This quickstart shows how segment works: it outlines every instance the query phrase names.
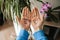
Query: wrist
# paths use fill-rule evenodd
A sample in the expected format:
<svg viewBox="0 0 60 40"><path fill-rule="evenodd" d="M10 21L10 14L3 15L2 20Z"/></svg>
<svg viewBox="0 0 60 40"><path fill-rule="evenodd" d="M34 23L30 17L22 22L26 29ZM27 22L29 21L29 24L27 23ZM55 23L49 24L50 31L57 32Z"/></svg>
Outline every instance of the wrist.
<svg viewBox="0 0 60 40"><path fill-rule="evenodd" d="M41 30L43 30L43 26L34 28L31 24L30 26L32 33L33 34L38 31Z"/></svg>
<svg viewBox="0 0 60 40"><path fill-rule="evenodd" d="M28 29L23 28L23 30L27 31L28 33Z"/></svg>
<svg viewBox="0 0 60 40"><path fill-rule="evenodd" d="M23 29L27 31L29 30L30 26L22 26L22 30Z"/></svg>
<svg viewBox="0 0 60 40"><path fill-rule="evenodd" d="M41 29L38 28L36 29L34 28L33 28L32 24L31 27L30 26L32 33L33 34Z"/></svg>

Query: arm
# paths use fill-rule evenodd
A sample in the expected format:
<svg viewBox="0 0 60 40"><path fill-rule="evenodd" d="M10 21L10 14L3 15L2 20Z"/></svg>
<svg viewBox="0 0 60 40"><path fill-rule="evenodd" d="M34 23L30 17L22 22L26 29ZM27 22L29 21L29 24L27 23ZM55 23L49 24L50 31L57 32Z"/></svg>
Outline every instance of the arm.
<svg viewBox="0 0 60 40"><path fill-rule="evenodd" d="M19 34L16 39L17 40L28 40L28 36L29 36L28 32L25 30L21 30Z"/></svg>
<svg viewBox="0 0 60 40"><path fill-rule="evenodd" d="M42 30L38 30L40 31L35 32L33 35L35 39L36 40L48 40L46 36L45 35L44 31Z"/></svg>
<svg viewBox="0 0 60 40"><path fill-rule="evenodd" d="M30 12L28 8L26 7L24 7L22 11L22 15L23 14L21 19L17 16L16 18L18 23L21 25L22 29L21 31L20 29L20 32L16 39L17 40L28 40L28 36L29 36L28 32L26 32L29 30L30 26ZM28 15L28 16L27 17L27 15ZM26 30L27 30L27 31L26 31Z"/></svg>
<svg viewBox="0 0 60 40"><path fill-rule="evenodd" d="M38 9L35 7L31 13L31 25L32 25L31 29L35 40L47 40L47 36L46 38L44 31L43 30L43 25L45 18L46 14L42 13L39 13Z"/></svg>

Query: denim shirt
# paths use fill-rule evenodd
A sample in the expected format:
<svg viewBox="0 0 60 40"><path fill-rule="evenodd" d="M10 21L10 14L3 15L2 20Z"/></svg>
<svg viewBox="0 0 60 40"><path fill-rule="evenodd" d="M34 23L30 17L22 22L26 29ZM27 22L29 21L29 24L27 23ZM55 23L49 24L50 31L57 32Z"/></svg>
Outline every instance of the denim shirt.
<svg viewBox="0 0 60 40"><path fill-rule="evenodd" d="M35 40L48 40L46 36L45 35L44 31L42 30L40 30L36 32L33 34ZM21 30L19 34L16 39L17 40L28 40L29 33L25 30Z"/></svg>

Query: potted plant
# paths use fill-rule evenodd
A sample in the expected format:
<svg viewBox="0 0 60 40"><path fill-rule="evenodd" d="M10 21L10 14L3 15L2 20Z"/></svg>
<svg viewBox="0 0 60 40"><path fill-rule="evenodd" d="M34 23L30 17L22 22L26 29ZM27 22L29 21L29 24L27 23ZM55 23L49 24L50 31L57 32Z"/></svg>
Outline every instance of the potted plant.
<svg viewBox="0 0 60 40"><path fill-rule="evenodd" d="M30 4L29 0L1 0L2 2L1 1L2 7L1 6L4 17L8 20L12 20L15 30L17 36L21 28L18 26L20 26L16 20L16 16L19 16L17 17L21 18L22 10L26 5L30 10Z"/></svg>
<svg viewBox="0 0 60 40"><path fill-rule="evenodd" d="M52 7L50 3L41 1L42 0L36 0L40 2L41 2L44 8L46 9L48 10L46 11L41 11L44 12L47 14L47 19L45 20L50 21L58 22L58 18L54 15L54 13L58 13L60 17L60 6L53 8ZM48 7L48 9L46 8L47 7ZM46 6L44 5L48 5ZM44 9L43 8L43 10L44 10ZM53 14L52 15L52 13L53 13Z"/></svg>
<svg viewBox="0 0 60 40"><path fill-rule="evenodd" d="M3 1L0 0L0 26L3 25L4 21L3 18L3 14L1 10L1 2Z"/></svg>
<svg viewBox="0 0 60 40"><path fill-rule="evenodd" d="M3 14L1 10L0 11L0 26L3 25L4 21L3 18Z"/></svg>

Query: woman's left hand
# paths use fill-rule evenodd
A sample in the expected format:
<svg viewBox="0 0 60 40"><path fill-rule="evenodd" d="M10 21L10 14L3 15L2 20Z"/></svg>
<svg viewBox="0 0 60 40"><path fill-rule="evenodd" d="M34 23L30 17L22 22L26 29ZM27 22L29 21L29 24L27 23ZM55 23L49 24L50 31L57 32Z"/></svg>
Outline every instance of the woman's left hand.
<svg viewBox="0 0 60 40"><path fill-rule="evenodd" d="M21 23L21 27L22 25L23 29L28 30L30 27L30 12L28 8L26 7L24 7L22 13L22 18L21 19L17 17L17 21L18 21L20 25Z"/></svg>

